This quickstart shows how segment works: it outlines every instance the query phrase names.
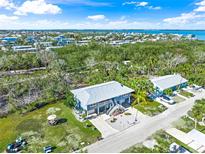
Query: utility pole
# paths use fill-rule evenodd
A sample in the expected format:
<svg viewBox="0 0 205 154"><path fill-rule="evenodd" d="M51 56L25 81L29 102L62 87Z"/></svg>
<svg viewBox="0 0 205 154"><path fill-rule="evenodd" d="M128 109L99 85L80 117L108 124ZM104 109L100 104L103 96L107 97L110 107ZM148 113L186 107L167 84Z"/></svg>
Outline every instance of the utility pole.
<svg viewBox="0 0 205 154"><path fill-rule="evenodd" d="M136 113L135 121L138 121L138 109Z"/></svg>
<svg viewBox="0 0 205 154"><path fill-rule="evenodd" d="M195 119L195 129L197 129L197 119Z"/></svg>

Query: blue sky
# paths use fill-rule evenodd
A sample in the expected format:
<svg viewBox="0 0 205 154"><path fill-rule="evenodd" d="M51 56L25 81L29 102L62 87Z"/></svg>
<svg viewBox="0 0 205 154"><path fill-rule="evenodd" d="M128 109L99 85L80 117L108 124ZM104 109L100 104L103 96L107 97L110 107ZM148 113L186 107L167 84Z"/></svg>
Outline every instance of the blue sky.
<svg viewBox="0 0 205 154"><path fill-rule="evenodd" d="M205 0L0 0L0 29L205 29Z"/></svg>

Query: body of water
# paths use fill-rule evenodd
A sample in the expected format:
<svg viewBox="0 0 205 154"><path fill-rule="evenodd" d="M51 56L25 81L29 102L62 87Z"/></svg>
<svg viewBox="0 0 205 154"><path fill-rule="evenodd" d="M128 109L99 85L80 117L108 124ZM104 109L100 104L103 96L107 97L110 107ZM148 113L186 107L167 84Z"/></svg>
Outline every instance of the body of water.
<svg viewBox="0 0 205 154"><path fill-rule="evenodd" d="M196 36L199 40L205 40L205 30L72 30L70 31L86 32L118 32L133 33L131 32L135 33L139 33L152 34L161 34L159 33L168 34L176 34L187 35L191 34Z"/></svg>
<svg viewBox="0 0 205 154"><path fill-rule="evenodd" d="M69 32L89 32L87 33L92 32L104 32L102 33L111 32L118 32L133 33L131 32L137 33L154 34L158 34L162 33L167 34L176 34L187 35L191 34L196 36L199 40L205 40L205 30L136 30L138 29L134 30L125 29L115 30L99 30L101 29L97 30L96 29L82 30L77 30L73 29L67 30L66 29L60 30L56 30L52 29L54 30L41 30L44 31L52 31ZM27 30L30 31L40 31L38 30Z"/></svg>

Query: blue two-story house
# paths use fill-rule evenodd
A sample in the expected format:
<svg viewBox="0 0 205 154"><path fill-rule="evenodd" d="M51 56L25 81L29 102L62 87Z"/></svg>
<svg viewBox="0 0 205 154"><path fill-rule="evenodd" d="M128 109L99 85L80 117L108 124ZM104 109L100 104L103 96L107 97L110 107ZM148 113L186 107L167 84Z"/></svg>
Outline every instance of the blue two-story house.
<svg viewBox="0 0 205 154"><path fill-rule="evenodd" d="M118 104L122 106L126 105L131 103L131 95L134 91L134 90L125 86L120 83L115 81L111 81L111 82L104 83L88 87L78 89L74 90L71 91L76 101L76 109L81 112L86 111L87 115L96 114L98 115L102 113L105 113L116 105Z"/></svg>

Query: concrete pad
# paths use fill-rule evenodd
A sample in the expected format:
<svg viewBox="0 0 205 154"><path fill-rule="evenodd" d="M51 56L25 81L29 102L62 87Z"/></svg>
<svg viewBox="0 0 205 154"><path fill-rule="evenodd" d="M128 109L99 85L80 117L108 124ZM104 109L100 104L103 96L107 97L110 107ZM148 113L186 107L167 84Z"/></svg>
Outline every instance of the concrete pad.
<svg viewBox="0 0 205 154"><path fill-rule="evenodd" d="M104 119L105 117L108 118L105 116L101 115L94 119L91 119L90 121L101 133L103 138L105 138L114 134L118 132L119 131L115 129L110 126Z"/></svg>
<svg viewBox="0 0 205 154"><path fill-rule="evenodd" d="M188 136L187 135L187 134L175 128L171 128L165 131L167 132L167 133L172 136L184 143L187 144L189 144L193 142L193 139Z"/></svg>
<svg viewBox="0 0 205 154"><path fill-rule="evenodd" d="M187 97L186 97L178 93L177 95L180 97L184 98L185 100L189 98Z"/></svg>
<svg viewBox="0 0 205 154"><path fill-rule="evenodd" d="M115 122L111 122L112 118L111 118L105 121L111 126L111 127L119 131L122 131L129 128L130 127L136 125L138 125L143 121L151 117L148 116L143 114L136 109L132 107L129 107L125 113L119 115L114 117L116 120ZM126 113L130 113L130 115L125 115Z"/></svg>
<svg viewBox="0 0 205 154"><path fill-rule="evenodd" d="M189 137L198 142L205 146L205 134L204 134L199 131L195 129L194 129L188 133L187 134Z"/></svg>
<svg viewBox="0 0 205 154"><path fill-rule="evenodd" d="M143 145L148 148L153 149L156 144L157 146L157 141L154 139L149 139L151 140L147 140L143 142Z"/></svg>
<svg viewBox="0 0 205 154"><path fill-rule="evenodd" d="M181 95L178 94L175 96L171 98L177 103L180 103L186 101L184 100L189 99Z"/></svg>
<svg viewBox="0 0 205 154"><path fill-rule="evenodd" d="M111 118L109 115L105 114L99 116L103 117L101 118L106 121L107 120Z"/></svg>
<svg viewBox="0 0 205 154"><path fill-rule="evenodd" d="M205 153L205 147L204 146L200 148L198 150L199 153Z"/></svg>
<svg viewBox="0 0 205 154"><path fill-rule="evenodd" d="M188 144L188 146L197 151L204 146L201 145L201 144L195 141L191 142L193 143Z"/></svg>

